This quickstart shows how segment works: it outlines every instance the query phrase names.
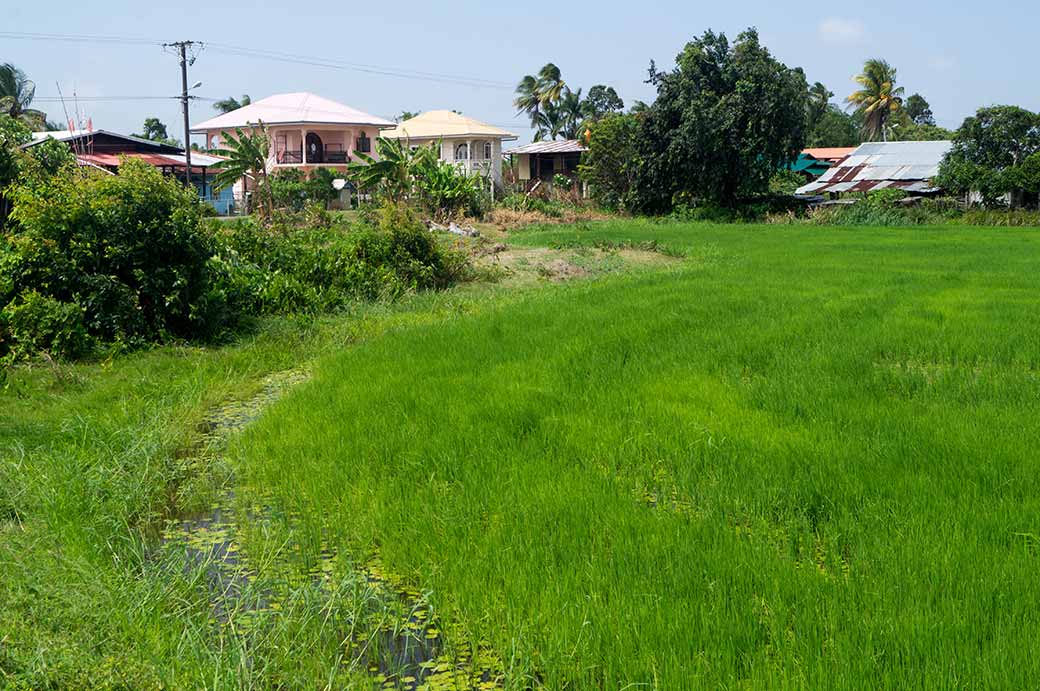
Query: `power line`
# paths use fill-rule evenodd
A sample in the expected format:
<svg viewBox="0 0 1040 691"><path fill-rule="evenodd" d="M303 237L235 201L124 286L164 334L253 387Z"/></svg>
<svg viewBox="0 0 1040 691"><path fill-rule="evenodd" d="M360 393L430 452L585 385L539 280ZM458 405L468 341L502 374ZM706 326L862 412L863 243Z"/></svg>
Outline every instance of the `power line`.
<svg viewBox="0 0 1040 691"><path fill-rule="evenodd" d="M74 34L40 33L0 31L0 38L4 38L20 40L41 40L71 42L81 42L104 43L136 45L161 45L163 41L150 39L127 37Z"/></svg>
<svg viewBox="0 0 1040 691"><path fill-rule="evenodd" d="M220 43L198 42L214 51L227 55L258 58L267 60L306 65L400 78L447 83L473 87L512 90L514 86L507 82L481 78L345 61L339 59L318 57L280 51L252 48ZM40 33L0 31L0 38L104 44L147 45L166 45L162 40L134 37L81 34Z"/></svg>

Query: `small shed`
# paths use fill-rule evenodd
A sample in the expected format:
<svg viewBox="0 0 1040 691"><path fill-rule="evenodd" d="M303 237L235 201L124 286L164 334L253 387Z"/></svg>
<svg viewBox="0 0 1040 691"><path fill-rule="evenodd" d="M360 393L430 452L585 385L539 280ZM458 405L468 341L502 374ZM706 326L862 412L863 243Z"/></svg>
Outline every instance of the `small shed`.
<svg viewBox="0 0 1040 691"><path fill-rule="evenodd" d="M514 148L505 152L511 159L517 180L525 184L535 181L551 182L555 175L562 175L572 179L575 177L582 153L588 150L578 139L536 142Z"/></svg>

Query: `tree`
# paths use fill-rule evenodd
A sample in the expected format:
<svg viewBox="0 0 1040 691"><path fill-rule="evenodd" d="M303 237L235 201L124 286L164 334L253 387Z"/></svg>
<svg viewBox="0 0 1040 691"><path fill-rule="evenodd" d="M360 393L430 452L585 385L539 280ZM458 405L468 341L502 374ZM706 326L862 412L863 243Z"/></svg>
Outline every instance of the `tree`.
<svg viewBox="0 0 1040 691"><path fill-rule="evenodd" d="M861 142L860 129L853 117L834 105L830 105L824 112L808 135L807 145L811 147L841 147L856 146Z"/></svg>
<svg viewBox="0 0 1040 691"><path fill-rule="evenodd" d="M623 101L618 95L613 87L597 84L590 88L583 104L584 115L589 119L597 120L611 113L618 113L624 110L625 105Z"/></svg>
<svg viewBox="0 0 1040 691"><path fill-rule="evenodd" d="M400 123L411 119L418 116L421 113L405 110L404 109L401 113L394 118L394 123Z"/></svg>
<svg viewBox="0 0 1040 691"><path fill-rule="evenodd" d="M1000 206L1004 196L1022 190L1034 192L1040 187L1040 177L1034 177L1034 173L1040 174L1040 122L1040 115L1015 106L997 106L979 109L975 115L967 118L954 135L952 147L941 164L937 183L944 188L957 193L977 192L986 206Z"/></svg>
<svg viewBox="0 0 1040 691"><path fill-rule="evenodd" d="M0 64L0 112L4 113L15 119L20 120L33 130L38 131L47 129L46 114L42 111L31 109L30 106L35 96L35 84L26 77L25 73L10 63Z"/></svg>
<svg viewBox="0 0 1040 691"><path fill-rule="evenodd" d="M816 82L809 88L807 118L810 131L815 128L820 121L831 107L830 100L834 95L825 85L820 82Z"/></svg>
<svg viewBox="0 0 1040 691"><path fill-rule="evenodd" d="M563 93L557 105L560 116L560 126L557 133L565 139L579 139L586 113L581 95L583 90L571 91L568 87Z"/></svg>
<svg viewBox="0 0 1040 691"><path fill-rule="evenodd" d="M897 70L883 60L871 59L866 62L862 73L853 79L862 87L847 98L847 102L856 108L863 119L863 135L868 141L887 140L886 126L890 118L901 109L904 89L896 86Z"/></svg>
<svg viewBox="0 0 1040 691"><path fill-rule="evenodd" d="M227 113L251 104L251 97L247 94L243 94L240 100L232 97L217 101L213 105L214 109L222 113Z"/></svg>
<svg viewBox="0 0 1040 691"><path fill-rule="evenodd" d="M270 151L270 140L266 127L261 121L255 129L247 131L237 127L233 136L229 134L224 137L225 147L215 152L226 158L213 182L213 188L219 190L230 187L241 179L252 178L254 184L253 195L256 200L255 209L262 221L270 220L273 214L273 196L267 172L267 163Z"/></svg>
<svg viewBox="0 0 1040 691"><path fill-rule="evenodd" d="M539 72L537 82L539 95L543 106L548 104L557 102L562 96L567 86L562 78L560 69L554 63L547 63Z"/></svg>
<svg viewBox="0 0 1040 691"><path fill-rule="evenodd" d="M549 106L541 110L536 116L533 122L535 129L534 141L555 140L560 133L563 127L563 120L560 108L555 104L550 104Z"/></svg>
<svg viewBox="0 0 1040 691"><path fill-rule="evenodd" d="M175 146L180 146L179 140L169 137L166 125L155 117L149 117L144 120L141 133L134 136Z"/></svg>
<svg viewBox="0 0 1040 691"><path fill-rule="evenodd" d="M708 201L728 206L737 205L742 198L767 192L771 174L796 157L805 144L808 89L804 74L777 61L760 42L756 30L748 29L731 45L724 35L708 31L684 47L672 72L659 72L651 62L649 82L657 87L658 97L643 117L641 139L645 160L638 177L639 205L648 212L667 212L677 203Z"/></svg>
<svg viewBox="0 0 1040 691"><path fill-rule="evenodd" d="M936 123L929 104L926 99L917 92L908 97L904 106L904 111L911 122L917 125L925 125L934 126Z"/></svg>
<svg viewBox="0 0 1040 691"><path fill-rule="evenodd" d="M514 103L519 112L527 114L531 120L532 128L540 131L543 135L552 128L547 128L542 120L543 111L550 109L557 105L567 88L562 78L560 70L556 65L549 63L542 67L537 76L533 75L525 75L516 88ZM562 114L558 112L548 118L553 121L562 119Z"/></svg>
<svg viewBox="0 0 1040 691"><path fill-rule="evenodd" d="M0 230L3 229L10 210L10 203L5 194L5 190L18 179L21 160L19 147L31 141L31 132L24 122L5 114L0 114Z"/></svg>
<svg viewBox="0 0 1040 691"><path fill-rule="evenodd" d="M608 113L590 125L590 133L587 151L583 154L579 168L579 176L588 183L592 197L605 206L626 210L634 205L632 194L641 162L640 131L640 121L638 116L631 114Z"/></svg>

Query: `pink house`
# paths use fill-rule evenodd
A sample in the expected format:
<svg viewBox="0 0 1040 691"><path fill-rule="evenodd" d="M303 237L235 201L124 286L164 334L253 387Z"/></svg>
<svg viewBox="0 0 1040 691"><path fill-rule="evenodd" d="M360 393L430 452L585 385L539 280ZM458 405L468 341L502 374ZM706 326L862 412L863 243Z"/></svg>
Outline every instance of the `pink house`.
<svg viewBox="0 0 1040 691"><path fill-rule="evenodd" d="M270 96L238 109L194 125L190 132L206 136L206 148L222 148L225 135L233 134L236 128L249 129L261 122L266 126L271 140L271 153L268 165L268 172L275 172L281 168L300 168L307 171L324 166L344 171L347 163L358 160L354 154L358 151L375 156L374 143L381 129L393 128L395 123L305 91Z"/></svg>

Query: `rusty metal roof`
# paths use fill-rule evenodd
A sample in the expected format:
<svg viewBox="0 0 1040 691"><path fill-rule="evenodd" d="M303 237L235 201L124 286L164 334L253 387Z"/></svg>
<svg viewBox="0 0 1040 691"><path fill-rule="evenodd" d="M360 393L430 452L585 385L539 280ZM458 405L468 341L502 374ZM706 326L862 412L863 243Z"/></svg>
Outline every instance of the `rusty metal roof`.
<svg viewBox="0 0 1040 691"><path fill-rule="evenodd" d="M846 157L838 162L815 181L798 188L796 194L815 194L849 192L865 192L888 188L894 188L912 192L936 192L930 181L938 174L938 168L952 143L948 141L930 142L874 142L862 144Z"/></svg>
<svg viewBox="0 0 1040 691"><path fill-rule="evenodd" d="M153 166L163 168L185 168L185 159L184 155L155 154L138 152L123 152L121 153L92 153L78 154L76 158L79 165L86 166L109 168L118 168L123 157L140 159ZM204 168L218 165L225 159L215 156L193 152L192 157L192 172L203 172Z"/></svg>
<svg viewBox="0 0 1040 691"><path fill-rule="evenodd" d="M536 142L511 149L504 152L506 155L523 154L544 154L567 153L580 153L586 151L586 147L577 140L558 140L550 141Z"/></svg>

